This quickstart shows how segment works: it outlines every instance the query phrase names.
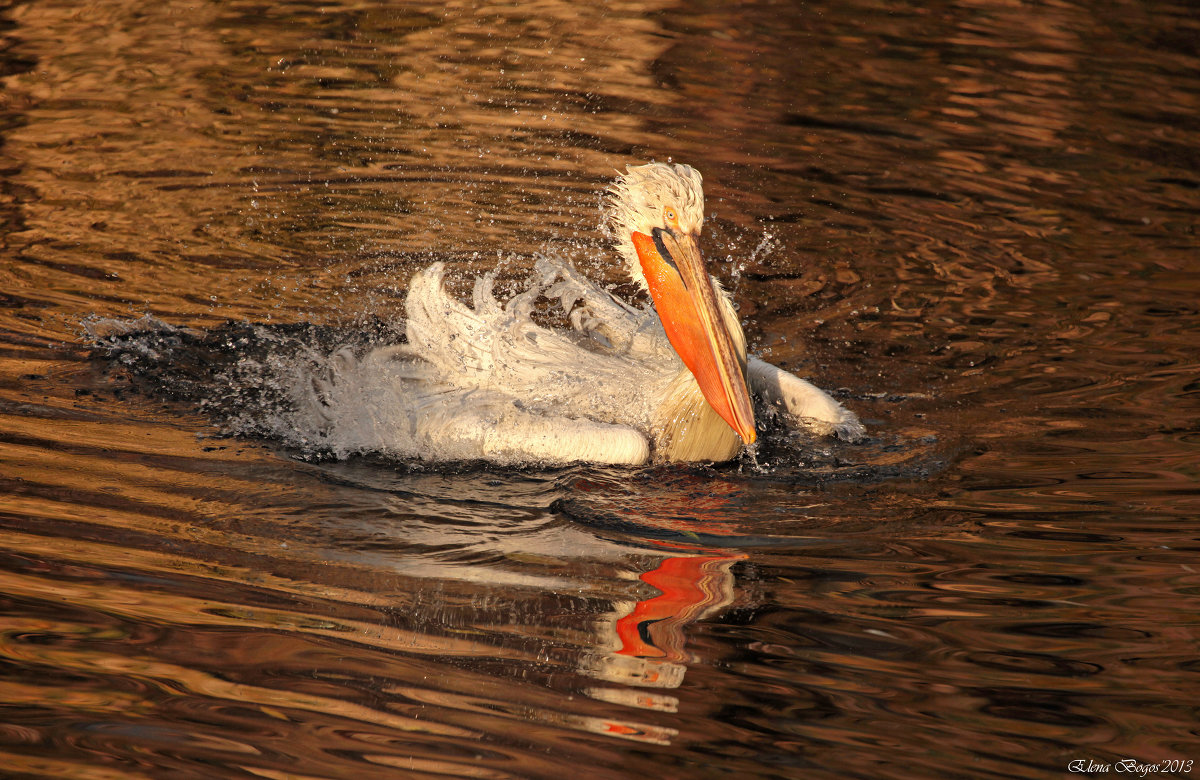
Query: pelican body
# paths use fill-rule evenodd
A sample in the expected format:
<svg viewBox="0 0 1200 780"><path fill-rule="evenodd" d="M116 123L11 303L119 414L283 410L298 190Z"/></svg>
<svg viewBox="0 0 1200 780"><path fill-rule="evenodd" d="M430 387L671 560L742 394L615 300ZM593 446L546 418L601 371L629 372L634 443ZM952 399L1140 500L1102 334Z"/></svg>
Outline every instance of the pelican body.
<svg viewBox="0 0 1200 780"><path fill-rule="evenodd" d="M437 262L413 276L407 297L407 344L378 348L359 358L347 351L336 355L328 375L316 383L315 408L327 430L367 448L428 460L484 460L513 465L584 462L638 465L650 462L727 461L756 440L755 401L761 410L772 406L788 424L853 441L865 432L857 417L810 383L747 354L745 337L729 296L708 272L697 242L703 225L704 204L701 175L688 165L651 164L628 168L609 190L609 220L629 277L649 293L654 309L632 306L590 282L570 266L546 257L538 257L529 289L501 304L493 295L494 273L477 278L470 306L445 292L443 264ZM571 328L541 327L531 319L534 303L540 296L558 300Z"/></svg>

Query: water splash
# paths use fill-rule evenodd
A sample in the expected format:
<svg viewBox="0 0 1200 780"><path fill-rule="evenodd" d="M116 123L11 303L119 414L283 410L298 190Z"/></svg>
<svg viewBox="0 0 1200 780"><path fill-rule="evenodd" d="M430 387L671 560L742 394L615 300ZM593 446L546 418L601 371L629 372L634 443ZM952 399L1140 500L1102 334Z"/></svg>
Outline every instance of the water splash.
<svg viewBox="0 0 1200 780"><path fill-rule="evenodd" d="M615 424L629 426L630 447L646 447L635 430L648 430L662 386L677 373L647 367L680 364L651 311L618 302L561 260L542 255L529 275L504 302L495 298L495 272L477 278L470 306L446 297L439 263L414 276L409 292L410 320L353 318L357 325L294 325L230 323L206 330L174 326L149 316L131 320L93 318L84 323L85 337L138 387L149 394L186 404L208 415L222 434L263 439L280 444L309 459L380 456L400 461L451 463L483 460L515 466L562 466L561 456L495 446L491 430L540 425L551 442L564 429L594 430L597 442L611 437ZM802 462L792 452L803 451L812 457L811 439L777 435L767 462L756 443L744 455L754 473L764 473L776 464ZM764 415L764 434L780 433L792 423L773 410ZM576 412L563 418L563 409L590 409L603 423L592 423ZM562 366L588 364L587 376L564 373ZM571 451L580 460L604 460L585 449ZM471 377L482 375L488 383L470 386Z"/></svg>

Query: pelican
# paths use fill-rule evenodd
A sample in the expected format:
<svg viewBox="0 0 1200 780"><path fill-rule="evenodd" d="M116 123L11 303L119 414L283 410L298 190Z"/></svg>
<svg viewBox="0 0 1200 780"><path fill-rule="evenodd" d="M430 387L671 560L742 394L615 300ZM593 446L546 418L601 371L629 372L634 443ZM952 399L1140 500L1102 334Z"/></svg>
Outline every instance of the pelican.
<svg viewBox="0 0 1200 780"><path fill-rule="evenodd" d="M318 435L339 450L374 450L427 460L484 460L507 465L590 463L638 465L654 462L728 461L756 441L756 409L817 434L856 440L865 432L857 417L811 383L747 354L746 339L729 295L708 271L697 243L705 216L701 174L687 165L654 163L627 168L608 191L609 224L629 278L648 293L654 308L633 306L592 283L571 266L550 257L538 257L528 289L503 303L494 297L495 272L477 278L470 306L446 293L444 264L437 262L414 275L407 294L406 344L376 348L363 356L341 349L314 383L306 407L320 419ZM530 318L539 297L557 300L568 327L543 327Z"/></svg>

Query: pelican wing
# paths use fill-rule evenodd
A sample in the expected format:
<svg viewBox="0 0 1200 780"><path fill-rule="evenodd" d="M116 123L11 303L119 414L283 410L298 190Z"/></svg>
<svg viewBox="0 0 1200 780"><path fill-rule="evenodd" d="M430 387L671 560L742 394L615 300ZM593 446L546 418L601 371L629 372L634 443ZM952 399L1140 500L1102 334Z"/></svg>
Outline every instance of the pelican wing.
<svg viewBox="0 0 1200 780"><path fill-rule="evenodd" d="M682 366L657 316L652 310L634 307L601 289L571 266L543 256L535 263L535 272L547 298L558 299L561 309L566 312L576 332L586 337L592 348L629 356L641 362L660 362L667 365Z"/></svg>
<svg viewBox="0 0 1200 780"><path fill-rule="evenodd" d="M289 430L306 432L300 444L325 448L339 456L367 452L434 461L460 461L483 460L503 465L557 465L579 462L637 465L647 462L650 454L648 440L632 427L587 419L544 414L528 409L518 396L484 387L462 387L447 383L437 367L414 355L409 345L377 348L358 358L349 347L331 355L311 381L311 390L302 383L294 385L296 413L286 422Z"/></svg>
<svg viewBox="0 0 1200 780"><path fill-rule="evenodd" d="M436 367L443 383L461 388L479 388L513 397L528 411L559 416L567 415L648 430L654 400L682 367L659 328L650 327L654 317L621 303L562 266L543 265L529 288L504 304L493 297L494 275L487 274L477 280L470 308L445 292L443 264L435 264L413 276L407 301L408 315L407 334L410 352ZM571 330L554 330L540 326L530 317L539 295L559 299L575 327Z"/></svg>
<svg viewBox="0 0 1200 780"><path fill-rule="evenodd" d="M749 357L747 365L747 379L753 393L767 404L784 413L790 423L822 435L833 435L848 441L857 441L865 435L865 428L854 413L845 408L826 393L805 380L757 358Z"/></svg>

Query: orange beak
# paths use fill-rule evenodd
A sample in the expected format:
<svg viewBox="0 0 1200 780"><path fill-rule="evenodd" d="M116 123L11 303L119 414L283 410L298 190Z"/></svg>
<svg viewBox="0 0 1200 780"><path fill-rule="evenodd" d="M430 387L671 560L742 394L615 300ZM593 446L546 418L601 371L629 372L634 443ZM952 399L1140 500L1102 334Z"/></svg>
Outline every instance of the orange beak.
<svg viewBox="0 0 1200 780"><path fill-rule="evenodd" d="M707 402L748 445L756 440L753 409L744 373L745 356L738 354L718 303L716 293L702 258L695 235L678 236L672 231L656 228L651 236L638 232L632 232L632 239L655 306L671 344L696 379Z"/></svg>

